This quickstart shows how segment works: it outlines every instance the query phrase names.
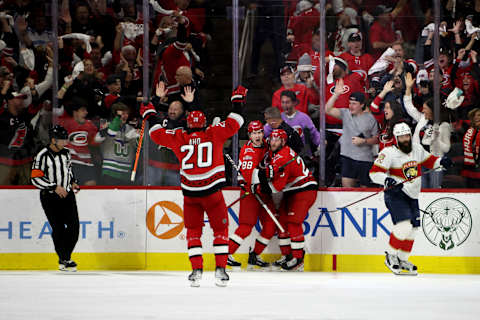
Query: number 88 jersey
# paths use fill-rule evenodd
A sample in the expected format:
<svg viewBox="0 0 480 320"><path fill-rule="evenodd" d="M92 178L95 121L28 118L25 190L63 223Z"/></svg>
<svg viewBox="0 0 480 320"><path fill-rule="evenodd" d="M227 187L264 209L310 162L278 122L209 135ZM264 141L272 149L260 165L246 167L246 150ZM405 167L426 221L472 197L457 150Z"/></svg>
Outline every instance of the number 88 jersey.
<svg viewBox="0 0 480 320"><path fill-rule="evenodd" d="M156 125L151 128L149 133L152 139L156 144L164 146L171 149L175 154L181 164L180 175L182 192L186 196L197 197L209 195L224 187L226 182L225 175L225 168L223 156L223 148L225 141L235 134L239 129L243 123L243 118L239 115L235 113L230 113L225 121L221 122L214 126L212 124L203 130L195 131L190 132L182 129L165 129L160 125Z"/></svg>
<svg viewBox="0 0 480 320"><path fill-rule="evenodd" d="M250 140L242 148L240 152L239 159L239 164L242 175L246 180L245 182L250 186L252 177L252 174L254 170L263 159L268 149L266 142L264 141L261 147L255 147ZM242 180L241 176L238 180Z"/></svg>

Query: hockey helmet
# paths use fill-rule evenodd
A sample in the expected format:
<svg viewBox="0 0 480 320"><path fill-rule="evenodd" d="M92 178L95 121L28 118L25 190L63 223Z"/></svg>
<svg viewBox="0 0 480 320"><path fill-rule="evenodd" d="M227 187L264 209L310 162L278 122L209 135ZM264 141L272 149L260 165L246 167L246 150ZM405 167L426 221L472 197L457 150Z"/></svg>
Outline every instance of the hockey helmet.
<svg viewBox="0 0 480 320"><path fill-rule="evenodd" d="M187 124L188 128L202 128L206 126L206 118L203 112L201 111L196 110L190 112L187 118Z"/></svg>
<svg viewBox="0 0 480 320"><path fill-rule="evenodd" d="M251 121L248 126L248 132L249 134L253 132L254 131L263 130L263 124L258 120L253 120L255 121Z"/></svg>
<svg viewBox="0 0 480 320"><path fill-rule="evenodd" d="M272 131L269 138L272 139L283 139L283 140L286 144L287 140L287 136L286 132L282 129L276 129Z"/></svg>
<svg viewBox="0 0 480 320"><path fill-rule="evenodd" d="M67 140L68 138L68 134L67 130L63 127L59 125L54 125L56 126L51 127L48 132L49 132L49 137L50 139L54 138L58 140Z"/></svg>
<svg viewBox="0 0 480 320"><path fill-rule="evenodd" d="M408 124L404 122L400 122L396 124L395 124L392 131L393 131L394 141L395 145L398 145L398 137L404 135L410 135L411 137L412 133L411 130Z"/></svg>

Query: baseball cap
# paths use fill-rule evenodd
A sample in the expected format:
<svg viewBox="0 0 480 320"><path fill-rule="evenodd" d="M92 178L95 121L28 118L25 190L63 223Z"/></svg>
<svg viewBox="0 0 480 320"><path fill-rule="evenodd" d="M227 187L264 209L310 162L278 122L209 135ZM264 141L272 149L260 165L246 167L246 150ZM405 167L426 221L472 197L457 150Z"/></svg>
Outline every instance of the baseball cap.
<svg viewBox="0 0 480 320"><path fill-rule="evenodd" d="M285 72L294 73L294 71L293 67L289 65L287 65L283 66L280 70L280 75L284 74Z"/></svg>
<svg viewBox="0 0 480 320"><path fill-rule="evenodd" d="M352 42L361 41L363 37L362 38L362 33L359 31L352 33L348 38L348 42Z"/></svg>
<svg viewBox="0 0 480 320"><path fill-rule="evenodd" d="M393 9L394 8L389 8L384 5L377 5L373 10L372 15L375 17L377 17L381 15L381 14L390 13Z"/></svg>
<svg viewBox="0 0 480 320"><path fill-rule="evenodd" d="M27 97L27 95L23 93L19 92L16 92L12 90L9 90L6 95L7 100L16 99L26 99Z"/></svg>
<svg viewBox="0 0 480 320"><path fill-rule="evenodd" d="M366 98L364 93L360 92L354 92L350 94L349 100L360 102L361 104L365 103Z"/></svg>

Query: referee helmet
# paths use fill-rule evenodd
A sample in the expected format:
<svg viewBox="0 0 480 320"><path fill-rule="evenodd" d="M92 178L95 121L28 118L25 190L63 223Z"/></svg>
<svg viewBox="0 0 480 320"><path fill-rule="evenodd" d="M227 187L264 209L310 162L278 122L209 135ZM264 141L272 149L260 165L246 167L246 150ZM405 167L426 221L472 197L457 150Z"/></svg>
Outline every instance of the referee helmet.
<svg viewBox="0 0 480 320"><path fill-rule="evenodd" d="M54 138L58 140L67 140L68 138L68 134L67 130L63 127L59 125L55 125L49 129L49 137L50 139Z"/></svg>

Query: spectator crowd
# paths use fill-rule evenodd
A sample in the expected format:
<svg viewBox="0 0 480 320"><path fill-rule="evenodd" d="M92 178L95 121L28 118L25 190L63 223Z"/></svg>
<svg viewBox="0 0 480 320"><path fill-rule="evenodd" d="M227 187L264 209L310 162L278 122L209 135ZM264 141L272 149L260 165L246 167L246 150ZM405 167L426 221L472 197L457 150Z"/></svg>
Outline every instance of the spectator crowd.
<svg viewBox="0 0 480 320"><path fill-rule="evenodd" d="M326 186L361 187L374 186L367 175L380 149L395 143L391 128L399 121L406 121L412 128L413 140L435 156L451 155L456 165L447 172L435 171L422 178L422 187L480 187L480 69L477 55L480 50L480 0L441 0L440 35L438 54L440 110L434 107L434 13L431 1L407 0L326 0L326 43L320 43L320 5L318 0L246 0L239 3L256 14L256 20L245 82L265 71L274 84L269 105L255 106L255 112L247 117L266 123L265 136L278 127L285 129L308 166L316 171L319 157L326 157ZM151 96L150 101L163 116L167 127L173 129L185 127L186 116L191 109L206 109L208 102L207 85L215 90L215 82L210 82L211 45L222 38L221 33L230 32L214 26L209 2L202 0L150 0L148 62L143 61L144 37L142 0L60 0L58 16L58 37L54 39L49 2L34 0L4 0L0 6L0 185L30 185L31 157L49 142L48 129L56 122L68 130L74 172L81 185L129 185L141 128L139 109L144 96ZM146 139L135 184L179 186L179 162L171 150L159 147ZM319 119L321 108L325 110L326 123L325 142L320 138ZM143 69L148 67L150 92L143 92ZM270 43L274 59L266 62L264 45ZM325 85L325 101L320 101L319 88L322 80ZM326 143L326 154L318 154L321 143ZM320 79L320 67L325 69L326 79ZM54 85L54 71L58 73L58 83ZM321 46L325 46L325 57L320 56ZM58 43L58 54L54 52L54 40ZM257 83L258 88L265 91L265 85ZM211 117L223 114L218 109ZM299 139L293 138L293 131L298 133Z"/></svg>

